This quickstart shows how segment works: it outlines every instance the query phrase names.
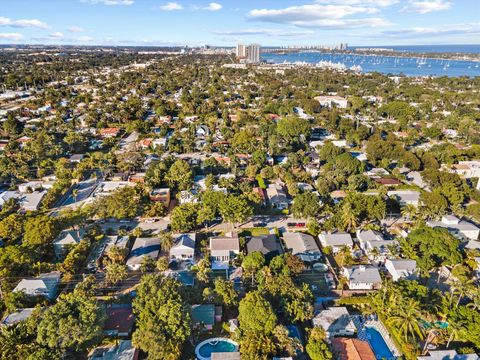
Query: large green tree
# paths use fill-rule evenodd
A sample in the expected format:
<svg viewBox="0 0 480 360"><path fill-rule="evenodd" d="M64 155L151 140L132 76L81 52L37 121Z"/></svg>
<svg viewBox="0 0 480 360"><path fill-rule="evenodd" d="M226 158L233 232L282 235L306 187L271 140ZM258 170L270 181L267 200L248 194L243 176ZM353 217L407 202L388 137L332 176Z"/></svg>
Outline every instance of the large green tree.
<svg viewBox="0 0 480 360"><path fill-rule="evenodd" d="M133 303L134 312L137 316L137 328L132 337L133 344L148 354L148 359L165 359L172 360L180 358L182 346L189 337L191 321L189 313L189 307L182 295L182 287L180 283L171 277L166 277L156 274L144 275L138 288L138 294Z"/></svg>
<svg viewBox="0 0 480 360"><path fill-rule="evenodd" d="M37 342L50 348L60 350L65 353L70 351L77 352L85 351L90 346L101 340L102 336L102 329L105 318L103 307L100 305L89 291L85 291L81 283L72 293L62 294L54 305L45 310L38 325L37 334Z"/></svg>

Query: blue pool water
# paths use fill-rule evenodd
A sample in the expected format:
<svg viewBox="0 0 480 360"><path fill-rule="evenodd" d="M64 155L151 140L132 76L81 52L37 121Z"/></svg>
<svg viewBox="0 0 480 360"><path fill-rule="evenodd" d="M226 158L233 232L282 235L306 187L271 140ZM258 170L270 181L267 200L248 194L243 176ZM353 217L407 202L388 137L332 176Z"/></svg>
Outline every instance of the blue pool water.
<svg viewBox="0 0 480 360"><path fill-rule="evenodd" d="M230 342L222 340L217 341L215 345L208 343L206 343L199 348L199 353L202 357L206 358L210 358L212 353L221 352L232 352L236 351L236 346Z"/></svg>
<svg viewBox="0 0 480 360"><path fill-rule="evenodd" d="M377 359L391 359L395 357L390 350L382 336L378 331L378 330L372 327L365 327L365 331L367 335L368 341L374 352Z"/></svg>

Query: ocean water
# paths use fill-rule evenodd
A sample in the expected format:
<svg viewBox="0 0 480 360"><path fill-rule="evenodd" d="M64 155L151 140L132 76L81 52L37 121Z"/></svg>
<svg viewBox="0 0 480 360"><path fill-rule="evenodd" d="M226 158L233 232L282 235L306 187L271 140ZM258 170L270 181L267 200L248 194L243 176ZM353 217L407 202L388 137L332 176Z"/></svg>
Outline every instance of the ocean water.
<svg viewBox="0 0 480 360"><path fill-rule="evenodd" d="M262 59L270 63L301 62L315 64L322 61L344 64L348 68L355 66L360 66L362 72L377 72L396 75L403 74L409 76L448 76L452 77L463 76L473 77L480 76L480 62L459 60L449 60L425 58L424 56L412 57L379 56L348 54L334 54L314 52L299 52L297 53L278 54L272 53L262 53Z"/></svg>

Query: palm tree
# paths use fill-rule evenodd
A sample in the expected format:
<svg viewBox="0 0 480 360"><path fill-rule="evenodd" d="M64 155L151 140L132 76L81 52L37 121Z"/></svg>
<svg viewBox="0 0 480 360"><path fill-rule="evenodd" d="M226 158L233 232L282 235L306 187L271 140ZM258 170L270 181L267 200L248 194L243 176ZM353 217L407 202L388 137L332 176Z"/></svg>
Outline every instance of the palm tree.
<svg viewBox="0 0 480 360"><path fill-rule="evenodd" d="M174 244L174 240L172 235L170 234L172 233L164 232L160 234L160 242L162 247L164 251L168 251L172 248Z"/></svg>
<svg viewBox="0 0 480 360"><path fill-rule="evenodd" d="M400 311L398 315L389 318L388 322L398 328L400 334L403 335L406 342L410 339L415 340L416 337L423 339L424 335L423 331L420 325L421 312L419 308L419 303L413 299L409 299L408 303L407 303L405 308Z"/></svg>
<svg viewBox="0 0 480 360"><path fill-rule="evenodd" d="M407 204L401 209L401 213L404 218L409 220L413 220L418 214L418 210L415 206L411 204Z"/></svg>
<svg viewBox="0 0 480 360"><path fill-rule="evenodd" d="M343 222L347 229L348 230L355 229L358 225L359 219L352 206L349 202L345 202L342 208L341 218Z"/></svg>
<svg viewBox="0 0 480 360"><path fill-rule="evenodd" d="M73 202L76 203L79 191L77 188L76 188L72 190L72 194Z"/></svg>

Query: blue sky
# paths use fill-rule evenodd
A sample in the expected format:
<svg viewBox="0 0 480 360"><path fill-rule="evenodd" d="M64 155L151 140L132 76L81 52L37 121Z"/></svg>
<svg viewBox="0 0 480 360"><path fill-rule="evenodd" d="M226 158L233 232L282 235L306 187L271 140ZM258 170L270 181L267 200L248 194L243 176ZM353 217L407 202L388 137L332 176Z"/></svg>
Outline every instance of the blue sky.
<svg viewBox="0 0 480 360"><path fill-rule="evenodd" d="M480 0L206 0L0 0L0 44L22 43L37 44L137 45L210 45L232 46L237 42L257 42L263 45L314 45L318 44L331 45L342 41L354 45L464 44L480 44Z"/></svg>

